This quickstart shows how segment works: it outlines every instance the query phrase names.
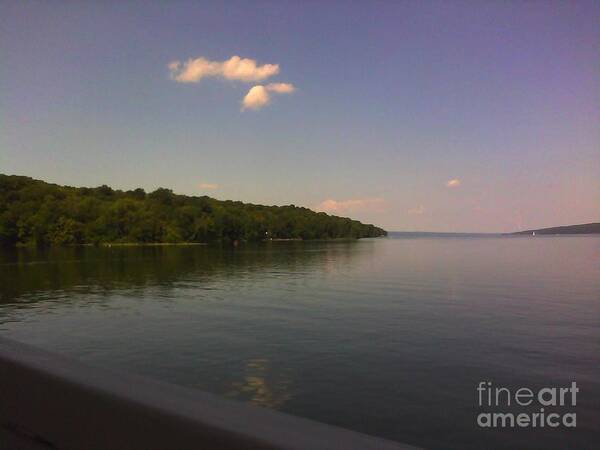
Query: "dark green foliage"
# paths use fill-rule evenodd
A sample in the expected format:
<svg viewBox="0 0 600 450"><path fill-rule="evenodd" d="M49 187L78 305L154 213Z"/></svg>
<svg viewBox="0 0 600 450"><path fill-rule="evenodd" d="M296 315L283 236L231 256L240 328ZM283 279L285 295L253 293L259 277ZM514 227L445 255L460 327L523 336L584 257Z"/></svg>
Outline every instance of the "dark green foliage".
<svg viewBox="0 0 600 450"><path fill-rule="evenodd" d="M13 244L62 245L112 243L145 243L239 241L257 241L267 239L325 239L374 237L386 235L385 231L372 225L366 225L354 220L329 215L294 206L263 206L230 201L221 201L207 197L194 197L174 194L170 189L160 188L148 194L142 189L127 191L114 190L105 185L95 188L76 188L51 184L21 176L0 175L0 244Z"/></svg>

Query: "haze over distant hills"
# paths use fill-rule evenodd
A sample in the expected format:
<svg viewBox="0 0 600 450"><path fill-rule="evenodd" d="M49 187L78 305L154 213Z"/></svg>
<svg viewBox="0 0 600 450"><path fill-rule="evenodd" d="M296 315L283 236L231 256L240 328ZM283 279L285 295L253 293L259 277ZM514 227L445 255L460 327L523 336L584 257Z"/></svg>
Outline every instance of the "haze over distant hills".
<svg viewBox="0 0 600 450"><path fill-rule="evenodd" d="M432 232L410 231L388 231L388 237L397 239L404 238L429 238L427 237L436 238L440 238L453 237L457 238L480 237L497 237L505 235L501 233L480 233L458 232Z"/></svg>
<svg viewBox="0 0 600 450"><path fill-rule="evenodd" d="M600 233L600 222L596 223L591 223L575 225L562 226L538 229L526 230L513 233L511 234L531 234L534 232L541 235L548 234L595 234Z"/></svg>
<svg viewBox="0 0 600 450"><path fill-rule="evenodd" d="M578 234L600 234L600 222L596 223L592 223L573 225L553 227L537 229L532 229L509 233L479 233L457 232L431 232L409 231L392 231L388 232L388 236L392 238L438 237L492 237L522 235L530 235L534 232L539 235Z"/></svg>

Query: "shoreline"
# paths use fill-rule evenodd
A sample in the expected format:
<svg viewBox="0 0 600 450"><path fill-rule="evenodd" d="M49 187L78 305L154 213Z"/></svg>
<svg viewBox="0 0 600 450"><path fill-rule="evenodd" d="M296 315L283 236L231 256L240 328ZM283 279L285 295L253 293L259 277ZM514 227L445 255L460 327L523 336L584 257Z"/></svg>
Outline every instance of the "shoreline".
<svg viewBox="0 0 600 450"><path fill-rule="evenodd" d="M187 242L167 243L156 242L148 243L124 242L122 243L118 242L112 243L100 243L96 244L90 243L60 245L44 245L40 248L65 248L72 247L70 248L79 247L143 247L166 246L206 246L210 244L206 243ZM13 246L13 248L37 248L37 244L28 244L18 243Z"/></svg>
<svg viewBox="0 0 600 450"><path fill-rule="evenodd" d="M204 246L209 245L208 243L186 242L164 243L159 242L151 243L144 243L128 242L126 243L103 243L95 245L96 244L81 244L81 246L115 247L127 247L144 246L148 247L155 246Z"/></svg>
<svg viewBox="0 0 600 450"><path fill-rule="evenodd" d="M95 244L93 243L69 244L61 245L52 244L48 245L42 245L41 248L59 248L92 247L146 247L179 246L207 246L224 243L224 241L217 241L213 242L138 242L104 242ZM365 238L339 237L341 238L317 239L287 238L275 238L265 239L258 241L231 241L232 245L237 245L243 243L258 243L281 242L351 242L363 239L374 239L372 238ZM38 247L35 243L17 243L11 248L34 248ZM388 236L376 236L375 238L384 238Z"/></svg>

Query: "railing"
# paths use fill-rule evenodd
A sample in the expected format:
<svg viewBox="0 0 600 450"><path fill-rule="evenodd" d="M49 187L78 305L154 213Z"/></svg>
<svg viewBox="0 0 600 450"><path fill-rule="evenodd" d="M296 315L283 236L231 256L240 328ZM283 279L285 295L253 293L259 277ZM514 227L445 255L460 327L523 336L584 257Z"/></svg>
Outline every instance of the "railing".
<svg viewBox="0 0 600 450"><path fill-rule="evenodd" d="M214 395L140 377L92 367L72 359L45 351L11 340L0 338L0 448L21 449L98 450L121 449L127 450L170 449L279 449L283 450L326 449L350 450L355 449L404 450L415 449L409 446L250 405L227 400Z"/></svg>

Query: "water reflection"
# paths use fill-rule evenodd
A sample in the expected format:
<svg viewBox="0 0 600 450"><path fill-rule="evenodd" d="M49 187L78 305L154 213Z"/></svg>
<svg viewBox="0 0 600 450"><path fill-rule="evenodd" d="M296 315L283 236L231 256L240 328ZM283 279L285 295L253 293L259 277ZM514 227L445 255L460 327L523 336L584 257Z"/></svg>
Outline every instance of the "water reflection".
<svg viewBox="0 0 600 450"><path fill-rule="evenodd" d="M230 391L226 393L227 397L240 400L244 400L257 405L277 409L292 398L292 389L293 381L290 371L275 371L271 370L269 361L264 358L255 358L247 361L244 369L241 374L242 380L233 382Z"/></svg>
<svg viewBox="0 0 600 450"><path fill-rule="evenodd" d="M353 242L283 242L234 248L196 247L76 248L43 250L23 249L0 252L0 335L80 358L92 364L137 373L349 428L429 448L484 448L494 441L494 448L592 448L598 440L600 373L597 361L600 350L600 239L591 237L564 238L390 239ZM513 388L569 385L574 379L581 388L577 429L490 431L475 427L475 388L481 380L493 380L495 384Z"/></svg>
<svg viewBox="0 0 600 450"><path fill-rule="evenodd" d="M353 251L357 242L334 242L325 244L293 242L274 242L261 245L249 245L236 248L209 246L104 247L82 247L39 249L33 248L1 249L0 254L0 304L37 302L54 295L62 296L65 301L69 296L63 292L75 291L81 294L105 294L111 291L138 288L156 285L168 288L185 288L186 283L197 287L204 284L210 289L210 283L216 280L236 278L250 278L259 274L264 277L278 277L281 273L290 274L291 280L316 271L332 272L341 265L347 267L361 252ZM368 251L370 246L361 244L361 251Z"/></svg>

